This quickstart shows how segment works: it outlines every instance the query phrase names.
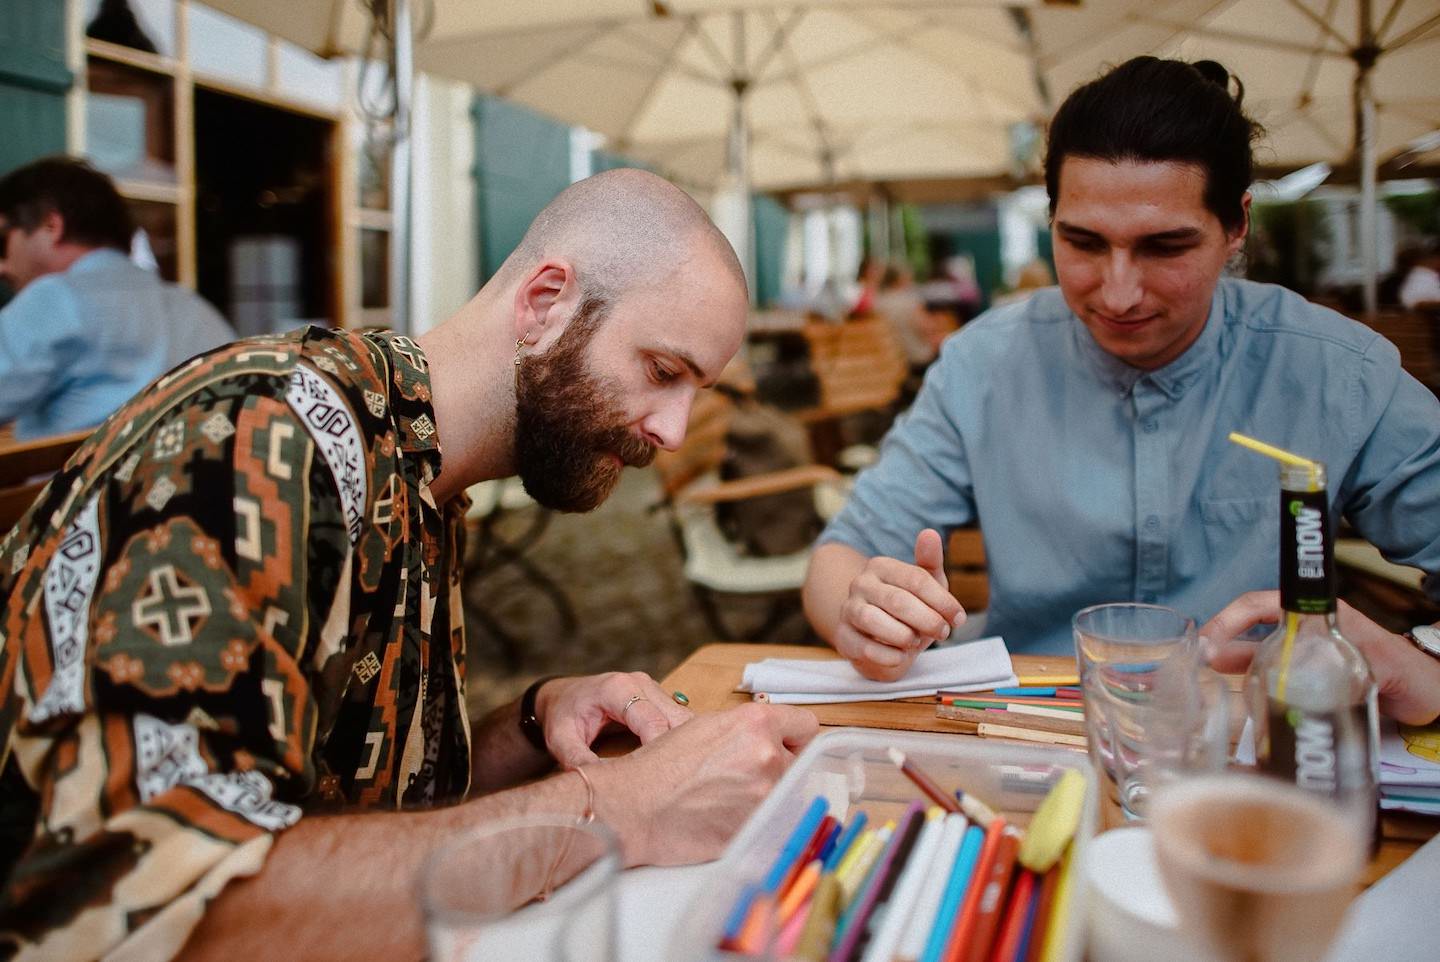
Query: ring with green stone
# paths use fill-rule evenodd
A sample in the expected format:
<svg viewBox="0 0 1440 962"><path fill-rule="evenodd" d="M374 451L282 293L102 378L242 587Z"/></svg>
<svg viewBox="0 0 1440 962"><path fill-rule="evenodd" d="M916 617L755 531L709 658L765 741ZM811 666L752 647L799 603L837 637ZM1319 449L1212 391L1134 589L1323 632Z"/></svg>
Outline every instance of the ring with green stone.
<svg viewBox="0 0 1440 962"><path fill-rule="evenodd" d="M682 706L688 706L690 700L686 694L682 691L676 690L672 693L672 697L675 702Z"/></svg>

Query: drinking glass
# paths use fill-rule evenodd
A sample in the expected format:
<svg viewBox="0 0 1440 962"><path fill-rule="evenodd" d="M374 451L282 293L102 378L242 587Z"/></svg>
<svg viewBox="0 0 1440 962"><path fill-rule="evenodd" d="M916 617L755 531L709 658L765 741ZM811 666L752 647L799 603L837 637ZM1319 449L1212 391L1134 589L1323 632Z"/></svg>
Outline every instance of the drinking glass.
<svg viewBox="0 0 1440 962"><path fill-rule="evenodd" d="M1347 802L1305 790L1279 778L1231 770L1175 781L1162 787L1152 800L1150 821L1161 877L1180 917L1181 930L1205 947L1205 957L1220 962L1299 962L1324 958L1365 866L1367 849L1366 820Z"/></svg>
<svg viewBox="0 0 1440 962"><path fill-rule="evenodd" d="M1226 764L1229 746L1228 698L1222 678L1187 658L1172 658L1152 670L1135 670L1133 665L1115 662L1094 666L1084 682L1087 743L1105 789L1129 820L1146 818L1149 798L1161 785L1190 774L1223 770Z"/></svg>
<svg viewBox="0 0 1440 962"><path fill-rule="evenodd" d="M600 822L578 823L572 816L537 814L497 820L432 853L421 875L421 894L429 951L432 962L477 962L500 959L539 958L578 962L617 962L616 879L622 865L621 851L613 833Z"/></svg>
<svg viewBox="0 0 1440 962"><path fill-rule="evenodd" d="M1104 664L1125 665L1138 672L1155 670L1165 661L1177 655L1194 658L1197 645L1196 628L1193 620L1168 607L1136 603L1107 603L1082 609L1071 619L1078 667L1082 682L1094 666Z"/></svg>

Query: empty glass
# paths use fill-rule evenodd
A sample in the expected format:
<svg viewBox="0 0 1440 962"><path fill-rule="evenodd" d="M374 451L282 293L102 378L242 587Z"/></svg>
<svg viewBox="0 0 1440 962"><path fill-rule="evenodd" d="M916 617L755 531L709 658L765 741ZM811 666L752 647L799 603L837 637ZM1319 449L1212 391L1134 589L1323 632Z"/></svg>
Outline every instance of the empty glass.
<svg viewBox="0 0 1440 962"><path fill-rule="evenodd" d="M1139 672L1157 669L1160 663L1176 655L1193 658L1197 647L1196 628L1193 620L1168 607L1135 603L1109 603L1084 608L1071 619L1078 667L1082 681L1096 664L1124 664Z"/></svg>
<svg viewBox="0 0 1440 962"><path fill-rule="evenodd" d="M616 962L616 877L623 865L619 846L611 830L597 822L579 825L572 816L537 814L498 820L433 853L422 872L421 892L430 958L434 962L472 962L516 958L554 959L566 962Z"/></svg>

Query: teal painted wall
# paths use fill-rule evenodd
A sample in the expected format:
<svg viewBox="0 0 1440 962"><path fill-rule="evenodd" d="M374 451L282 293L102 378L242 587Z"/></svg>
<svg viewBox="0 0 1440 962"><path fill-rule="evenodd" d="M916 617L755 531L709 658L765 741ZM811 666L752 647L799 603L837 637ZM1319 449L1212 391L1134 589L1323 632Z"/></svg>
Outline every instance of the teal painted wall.
<svg viewBox="0 0 1440 962"><path fill-rule="evenodd" d="M0 132L0 174L40 156L63 152L66 145L66 95L74 80L66 66L65 45L65 4L56 0L4 0L0 21Z"/></svg>
<svg viewBox="0 0 1440 962"><path fill-rule="evenodd" d="M480 275L482 284L492 276L518 244L533 218L570 182L570 128L525 108L491 96L478 96L472 110L475 121L476 151L475 170L480 242Z"/></svg>
<svg viewBox="0 0 1440 962"><path fill-rule="evenodd" d="M781 203L766 195L757 195L752 198L752 216L755 233L755 259L752 297L755 303L763 307L771 306L780 298L788 238L789 212Z"/></svg>

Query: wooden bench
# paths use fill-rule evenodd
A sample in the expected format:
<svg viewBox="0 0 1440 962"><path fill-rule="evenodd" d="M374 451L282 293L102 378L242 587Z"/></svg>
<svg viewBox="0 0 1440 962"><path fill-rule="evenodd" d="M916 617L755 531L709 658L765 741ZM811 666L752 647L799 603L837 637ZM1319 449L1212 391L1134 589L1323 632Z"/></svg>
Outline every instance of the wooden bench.
<svg viewBox="0 0 1440 962"><path fill-rule="evenodd" d="M8 532L24 514L53 474L63 466L92 432L86 431L24 441L9 439L0 448L0 537Z"/></svg>

